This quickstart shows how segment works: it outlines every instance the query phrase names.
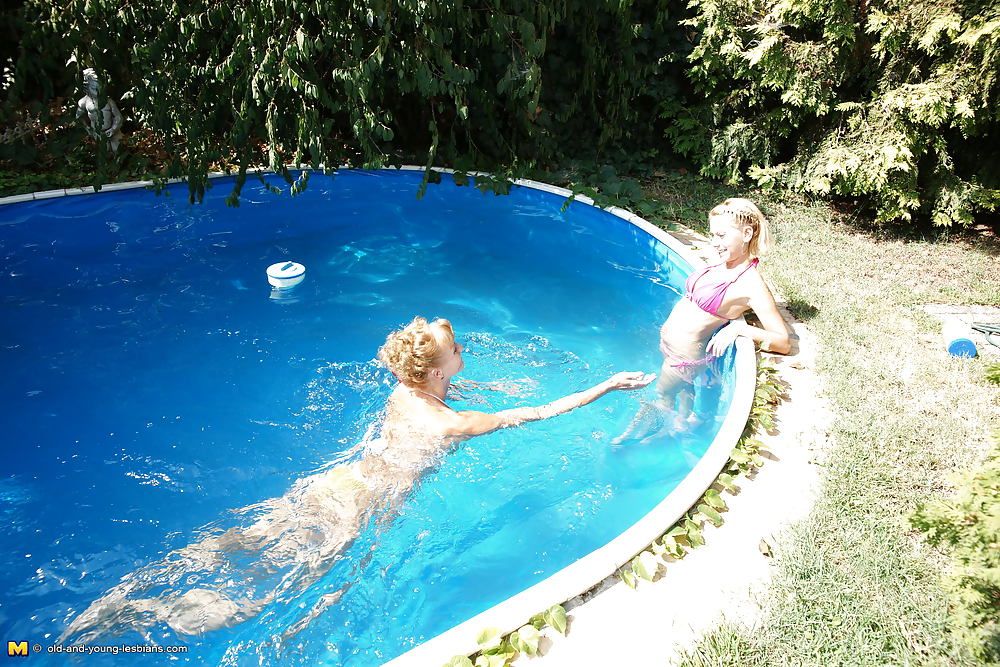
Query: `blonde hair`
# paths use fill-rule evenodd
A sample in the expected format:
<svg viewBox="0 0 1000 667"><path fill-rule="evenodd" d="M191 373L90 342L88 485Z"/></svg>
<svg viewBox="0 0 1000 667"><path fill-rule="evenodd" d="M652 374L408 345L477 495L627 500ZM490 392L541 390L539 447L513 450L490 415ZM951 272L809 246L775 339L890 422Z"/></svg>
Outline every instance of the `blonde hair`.
<svg viewBox="0 0 1000 667"><path fill-rule="evenodd" d="M728 216L733 218L734 224L738 227L750 226L753 231L753 235L749 241L748 252L753 257L762 257L766 255L772 246L772 242L767 219L752 201L742 198L728 198L709 211L709 218L720 216Z"/></svg>
<svg viewBox="0 0 1000 667"><path fill-rule="evenodd" d="M450 321L440 318L430 322L418 316L401 329L390 333L378 353L378 358L403 384L421 386L427 383L430 371L437 366L445 352L454 345L454 333Z"/></svg>

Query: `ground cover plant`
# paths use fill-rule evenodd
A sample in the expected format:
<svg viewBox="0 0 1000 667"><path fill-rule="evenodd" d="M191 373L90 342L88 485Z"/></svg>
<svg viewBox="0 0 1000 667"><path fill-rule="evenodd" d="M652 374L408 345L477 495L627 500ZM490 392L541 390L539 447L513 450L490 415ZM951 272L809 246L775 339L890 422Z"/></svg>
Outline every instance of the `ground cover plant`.
<svg viewBox="0 0 1000 667"><path fill-rule="evenodd" d="M982 468L961 476L955 497L934 500L919 508L913 519L914 524L927 535L929 541L936 546L945 546L956 561L947 579L947 585L952 598L952 623L955 630L976 657L990 663L1000 663L1000 430L994 434L994 446ZM987 378L995 384L1000 384L1000 362L987 369Z"/></svg>

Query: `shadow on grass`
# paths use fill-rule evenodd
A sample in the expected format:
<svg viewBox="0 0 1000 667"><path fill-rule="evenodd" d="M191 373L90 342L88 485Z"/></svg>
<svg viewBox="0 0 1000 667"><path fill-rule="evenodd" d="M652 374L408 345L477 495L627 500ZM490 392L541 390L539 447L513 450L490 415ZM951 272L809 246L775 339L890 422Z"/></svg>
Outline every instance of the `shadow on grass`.
<svg viewBox="0 0 1000 667"><path fill-rule="evenodd" d="M964 243L989 257L1000 257L1000 214L985 214L979 217L974 224L966 227L956 226L947 227L935 226L928 218L920 217L912 221L899 221L887 223L876 223L872 212L861 207L832 200L829 207L836 215L834 221L860 234L877 241L897 241L919 243Z"/></svg>
<svg viewBox="0 0 1000 667"><path fill-rule="evenodd" d="M785 307L798 321L803 322L809 321L817 315L819 311L816 307L804 300L797 297L793 297L784 302Z"/></svg>

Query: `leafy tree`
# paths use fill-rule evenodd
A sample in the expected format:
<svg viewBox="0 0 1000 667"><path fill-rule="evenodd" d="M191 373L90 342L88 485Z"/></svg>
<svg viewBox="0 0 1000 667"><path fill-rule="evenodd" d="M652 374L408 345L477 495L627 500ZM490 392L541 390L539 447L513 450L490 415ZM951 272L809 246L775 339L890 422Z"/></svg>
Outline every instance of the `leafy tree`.
<svg viewBox="0 0 1000 667"><path fill-rule="evenodd" d="M0 118L8 127L31 116L65 126L84 66L102 72L134 129L148 133L166 158L161 177L186 177L194 198L202 197L209 169L236 170L235 202L249 166L266 165L292 180L286 164L376 166L412 162L494 172L498 182L538 170L616 175L604 183L623 183L617 175L641 173L679 153L695 162L704 174L736 182L745 177L813 194L861 199L884 221L925 217L941 225L968 224L1000 203L1000 93L1000 7L985 0L691 0L539 0L370 0L237 0L224 6L201 0L120 2L108 0L24 0L22 8L6 15L0 29L20 40L13 80L4 84ZM45 133L18 144L0 144L0 160L30 162L40 140L67 147L79 135ZM98 182L115 166L105 151L98 151Z"/></svg>
<svg viewBox="0 0 1000 667"><path fill-rule="evenodd" d="M108 0L26 0L24 15L44 17L22 54L20 71L39 66L43 53L57 53L79 70L90 65L106 75L133 122L153 131L171 159L162 176L187 178L194 198L203 196L206 172L215 167L238 171L234 202L249 166L263 164L291 179L287 164L379 167L420 157L423 162L520 176L542 161L551 164L569 146L601 146L631 135L643 97L649 109L656 103L641 85L675 60L667 32L656 30L659 3L605 2L601 3L513 1L427 2L420 0L271 0L217 4L206 0L126 3ZM51 62L47 64L53 88L66 79Z"/></svg>

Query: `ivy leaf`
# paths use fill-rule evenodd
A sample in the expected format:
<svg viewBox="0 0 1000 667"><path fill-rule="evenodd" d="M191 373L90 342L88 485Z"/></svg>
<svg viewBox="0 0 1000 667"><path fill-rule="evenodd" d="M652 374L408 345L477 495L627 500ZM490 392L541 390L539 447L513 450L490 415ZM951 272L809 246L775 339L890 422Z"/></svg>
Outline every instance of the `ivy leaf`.
<svg viewBox="0 0 1000 667"><path fill-rule="evenodd" d="M544 612L544 619L548 625L552 627L561 634L565 635L567 627L567 615L565 609L560 605L554 605Z"/></svg>
<svg viewBox="0 0 1000 667"><path fill-rule="evenodd" d="M750 456L742 450L738 449L734 449L730 454L730 459L738 464L746 464L750 462Z"/></svg>
<svg viewBox="0 0 1000 667"><path fill-rule="evenodd" d="M687 530L683 524L679 523L669 530L665 535L665 537L671 537L675 538L679 537L686 536Z"/></svg>
<svg viewBox="0 0 1000 667"><path fill-rule="evenodd" d="M688 542L693 547L703 546L705 543L701 527L694 521L690 519L685 519L684 524L687 535Z"/></svg>
<svg viewBox="0 0 1000 667"><path fill-rule="evenodd" d="M500 644L492 648L481 650L482 654L489 656L495 656L504 661L512 660L516 655L516 651L513 647L508 639L503 639Z"/></svg>
<svg viewBox="0 0 1000 667"><path fill-rule="evenodd" d="M631 569L626 567L619 570L619 576L622 581L630 588L634 590L636 587L637 582L636 578Z"/></svg>
<svg viewBox="0 0 1000 667"><path fill-rule="evenodd" d="M733 476L727 473L723 473L719 475L718 480L719 485L731 493L735 492L736 488L737 488Z"/></svg>
<svg viewBox="0 0 1000 667"><path fill-rule="evenodd" d="M708 489L704 495L704 499L707 504L713 508L720 511L726 509L726 505L719 492L714 489Z"/></svg>
<svg viewBox="0 0 1000 667"><path fill-rule="evenodd" d="M475 667L470 659L466 656L455 656L442 666L444 667Z"/></svg>
<svg viewBox="0 0 1000 667"><path fill-rule="evenodd" d="M681 545L677 542L675 538L669 536L665 536L662 541L669 555L676 559L682 559L686 554L686 552Z"/></svg>
<svg viewBox="0 0 1000 667"><path fill-rule="evenodd" d="M655 555L648 551L643 551L634 558L632 562L632 569L636 575L645 580L652 581L658 569L658 563Z"/></svg>
<svg viewBox="0 0 1000 667"><path fill-rule="evenodd" d="M475 662L475 667L505 667L508 665L509 657L504 655L494 654L483 654L478 656Z"/></svg>
<svg viewBox="0 0 1000 667"><path fill-rule="evenodd" d="M706 517L714 526L719 527L724 523L722 516L714 509L706 504L702 503L697 506L697 511Z"/></svg>
<svg viewBox="0 0 1000 667"><path fill-rule="evenodd" d="M522 627L510 635L509 640L514 649L521 653L533 656L537 654L538 646L541 637L538 631L534 627L529 624Z"/></svg>
<svg viewBox="0 0 1000 667"><path fill-rule="evenodd" d="M498 646L502 639L502 632L497 628L491 627L483 630L477 637L476 641L482 650L484 650Z"/></svg>

